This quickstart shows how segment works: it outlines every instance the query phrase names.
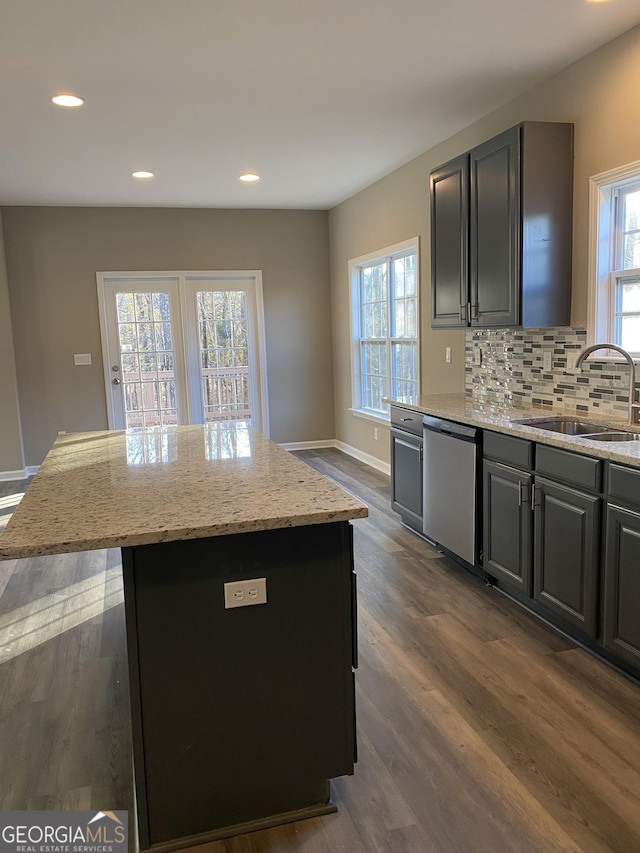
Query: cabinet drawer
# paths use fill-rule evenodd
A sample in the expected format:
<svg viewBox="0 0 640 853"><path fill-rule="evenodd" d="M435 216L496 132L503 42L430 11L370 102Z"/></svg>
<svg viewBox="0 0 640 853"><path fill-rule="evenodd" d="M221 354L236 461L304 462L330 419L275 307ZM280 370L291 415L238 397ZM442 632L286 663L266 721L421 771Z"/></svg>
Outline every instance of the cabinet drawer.
<svg viewBox="0 0 640 853"><path fill-rule="evenodd" d="M557 480L594 492L600 492L602 481L602 464L600 460L545 445L539 444L536 447L536 471Z"/></svg>
<svg viewBox="0 0 640 853"><path fill-rule="evenodd" d="M618 503L627 504L640 507L640 470L638 470L615 464L609 463L608 494L608 499L610 503Z"/></svg>
<svg viewBox="0 0 640 853"><path fill-rule="evenodd" d="M527 440L489 431L483 431L483 455L526 469L531 469L533 464L533 444Z"/></svg>
<svg viewBox="0 0 640 853"><path fill-rule="evenodd" d="M391 425L403 430L410 432L416 435L422 435L422 426L423 416L421 413L398 407L391 406Z"/></svg>

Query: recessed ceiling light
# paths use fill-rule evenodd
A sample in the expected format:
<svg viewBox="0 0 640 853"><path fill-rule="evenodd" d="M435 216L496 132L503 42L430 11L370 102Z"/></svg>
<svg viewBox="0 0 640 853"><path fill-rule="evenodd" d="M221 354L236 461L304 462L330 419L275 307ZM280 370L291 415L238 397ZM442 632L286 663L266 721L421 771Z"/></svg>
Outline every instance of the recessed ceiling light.
<svg viewBox="0 0 640 853"><path fill-rule="evenodd" d="M84 105L84 99L74 95L68 94L59 94L51 98L52 102L58 106L69 107L78 107Z"/></svg>
<svg viewBox="0 0 640 853"><path fill-rule="evenodd" d="M241 175L239 179L244 182L248 183L255 182L260 180L260 176L256 174L252 173L248 173Z"/></svg>
<svg viewBox="0 0 640 853"><path fill-rule="evenodd" d="M132 177L140 179L146 179L154 177L154 173L149 171L140 170L132 172Z"/></svg>

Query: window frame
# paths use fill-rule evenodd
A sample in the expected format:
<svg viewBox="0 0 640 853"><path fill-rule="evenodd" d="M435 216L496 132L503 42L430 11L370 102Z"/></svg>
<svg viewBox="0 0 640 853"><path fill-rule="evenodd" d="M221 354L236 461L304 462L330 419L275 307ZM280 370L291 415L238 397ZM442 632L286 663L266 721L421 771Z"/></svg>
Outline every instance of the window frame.
<svg viewBox="0 0 640 853"><path fill-rule="evenodd" d="M351 365L352 405L350 411L356 416L378 423L389 424L390 414L365 407L363 401L362 343L385 342L389 383L388 396L393 394L392 382L393 348L394 343L415 342L416 350L416 394L420 389L421 343L420 324L420 264L419 237L415 237L353 259L349 260L351 353ZM389 298L392 284L392 260L414 254L416 258L416 338L398 337L390 334L393 327L391 323L396 300ZM387 281L387 333L386 337L366 338L361 336L362 325L361 276L363 267L387 261L390 272Z"/></svg>
<svg viewBox="0 0 640 853"><path fill-rule="evenodd" d="M589 178L589 199L588 340L589 344L604 341L620 344L617 339L617 328L616 294L618 282L640 277L640 269L621 269L622 237L621 223L622 209L620 198L622 193L640 187L640 160ZM605 356L599 355L598 360L623 361L621 355L610 349ZM635 361L640 359L640 343L639 348L630 352Z"/></svg>

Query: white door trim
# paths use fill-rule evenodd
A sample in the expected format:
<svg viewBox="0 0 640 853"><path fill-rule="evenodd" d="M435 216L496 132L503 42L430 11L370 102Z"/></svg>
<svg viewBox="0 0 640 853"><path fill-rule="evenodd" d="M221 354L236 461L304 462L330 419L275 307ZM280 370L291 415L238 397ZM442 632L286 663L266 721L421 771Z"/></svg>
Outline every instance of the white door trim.
<svg viewBox="0 0 640 853"><path fill-rule="evenodd" d="M263 290L261 270L167 270L161 271L101 271L96 273L98 296L98 302L106 399L109 429L113 428L115 414L110 391L112 355L109 350L107 328L108 307L107 302L109 289L107 285L112 281L144 282L150 280L177 280L180 296L179 340L182 348L181 361L188 366L187 342L185 325L187 290L187 283L201 279L208 281L231 282L235 280L250 282L253 293L253 305L255 313L254 335L256 361L255 368L256 375L254 383L257 401L255 425L265 436L269 437L270 427L269 413ZM186 404L190 419L192 408L188 399L189 387L185 373Z"/></svg>

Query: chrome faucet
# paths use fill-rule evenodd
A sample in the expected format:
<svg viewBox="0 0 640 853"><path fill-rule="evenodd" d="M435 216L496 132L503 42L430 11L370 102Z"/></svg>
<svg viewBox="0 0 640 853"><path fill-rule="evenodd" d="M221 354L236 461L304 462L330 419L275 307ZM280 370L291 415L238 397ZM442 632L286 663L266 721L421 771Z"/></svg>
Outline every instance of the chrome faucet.
<svg viewBox="0 0 640 853"><path fill-rule="evenodd" d="M575 365L576 369L581 369L583 363L592 352L602 349L611 349L617 351L626 359L629 364L630 372L629 397L629 424L640 424L640 402L636 402L636 392L635 388L636 376L635 365L632 356L624 349L614 344L608 343L597 343L584 349L577 358Z"/></svg>

